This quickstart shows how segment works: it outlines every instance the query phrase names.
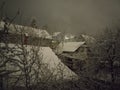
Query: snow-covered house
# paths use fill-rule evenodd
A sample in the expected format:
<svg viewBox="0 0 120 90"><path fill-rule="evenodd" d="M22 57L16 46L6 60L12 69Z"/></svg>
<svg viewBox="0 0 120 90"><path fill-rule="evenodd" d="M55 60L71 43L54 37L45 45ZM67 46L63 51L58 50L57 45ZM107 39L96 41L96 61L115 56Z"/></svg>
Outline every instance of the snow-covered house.
<svg viewBox="0 0 120 90"><path fill-rule="evenodd" d="M52 36L45 30L38 29L26 26L19 25L13 24L9 24L11 25L7 28L9 29L8 32L9 32L8 39L9 43L20 43L21 42L21 38L25 39L23 38L25 38L24 35L25 34L27 34L27 40L26 40L28 45L32 45L30 44L35 45L42 44L42 46L50 46L52 40ZM4 22L1 21L0 24L0 28L1 32L5 33L2 31L4 27ZM24 43L24 40L23 41Z"/></svg>
<svg viewBox="0 0 120 90"><path fill-rule="evenodd" d="M28 26L24 26L15 24L10 24L8 28L9 28L9 33L11 33L20 34L22 30L22 33L28 33L29 36L38 37L42 38L41 37L43 38L52 39L51 35L45 30L33 28ZM3 29L4 27L4 22L1 21L0 24L0 28Z"/></svg>
<svg viewBox="0 0 120 90"><path fill-rule="evenodd" d="M69 64L68 66L73 69L76 65L74 64L78 64L79 62L79 64L84 62L84 63L88 60L89 46L88 48L85 42L63 42L65 43L61 43L58 47L56 51L57 55L58 53L58 56L62 58L62 60L65 60L62 62L66 62L64 63Z"/></svg>
<svg viewBox="0 0 120 90"><path fill-rule="evenodd" d="M86 43L84 42L62 42L64 43L60 43L56 49L55 52L58 54L62 54L63 55L75 57L77 59L85 60L87 57L86 58L87 54L86 56L87 52L87 48L88 50Z"/></svg>

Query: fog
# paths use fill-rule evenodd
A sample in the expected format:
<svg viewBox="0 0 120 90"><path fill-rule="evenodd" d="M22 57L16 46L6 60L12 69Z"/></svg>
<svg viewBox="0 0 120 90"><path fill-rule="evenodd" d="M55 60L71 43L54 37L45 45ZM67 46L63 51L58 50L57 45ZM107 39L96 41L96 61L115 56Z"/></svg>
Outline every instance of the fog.
<svg viewBox="0 0 120 90"><path fill-rule="evenodd" d="M114 24L118 23L120 19L120 0L1 0L0 3L1 6L2 1L6 1L5 8L4 6L4 11L10 18L14 17L14 16L18 9L19 8L21 12L21 18L17 16L16 23L25 25L29 25L32 17L35 17L37 20L38 26L41 27L44 25L48 25L48 32L61 31L61 32L72 33L80 33L95 34L99 32L108 26L112 26ZM21 19L22 17L22 21Z"/></svg>

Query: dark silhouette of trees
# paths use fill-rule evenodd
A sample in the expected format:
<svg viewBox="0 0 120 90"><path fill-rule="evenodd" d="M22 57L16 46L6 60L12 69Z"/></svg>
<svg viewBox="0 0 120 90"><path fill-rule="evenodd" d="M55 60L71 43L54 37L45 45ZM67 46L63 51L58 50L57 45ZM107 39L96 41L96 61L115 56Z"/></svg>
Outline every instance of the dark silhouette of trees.
<svg viewBox="0 0 120 90"><path fill-rule="evenodd" d="M5 1L1 3L3 4L0 6L1 17L0 18L1 21L3 19L4 11Z"/></svg>
<svg viewBox="0 0 120 90"><path fill-rule="evenodd" d="M44 30L48 30L48 25L47 24L43 26L42 29Z"/></svg>
<svg viewBox="0 0 120 90"><path fill-rule="evenodd" d="M37 22L36 18L32 18L30 26L34 28L35 28L39 27L37 26Z"/></svg>
<svg viewBox="0 0 120 90"><path fill-rule="evenodd" d="M96 73L97 72L99 75L101 70L102 71L105 77L106 73L107 74L111 76L103 79L106 81L110 81L111 83L111 89L114 90L114 89L116 90L115 87L115 83L119 83L118 82L117 78L118 80L120 73L119 69L120 71L120 59L119 61L120 55L120 41L119 43L120 39L120 28L113 28L115 29L106 28L104 32L98 37L94 46L96 46L93 49L94 54L93 58L95 59L94 62L94 67L95 65L94 69ZM100 78L99 76L98 79Z"/></svg>

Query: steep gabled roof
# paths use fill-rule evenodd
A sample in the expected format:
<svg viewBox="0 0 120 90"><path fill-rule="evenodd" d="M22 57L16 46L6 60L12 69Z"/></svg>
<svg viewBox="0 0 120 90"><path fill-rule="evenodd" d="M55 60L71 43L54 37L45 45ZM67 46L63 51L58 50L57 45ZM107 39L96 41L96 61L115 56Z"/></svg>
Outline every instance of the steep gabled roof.
<svg viewBox="0 0 120 90"><path fill-rule="evenodd" d="M74 52L86 42L65 42L64 44L63 42L63 47L62 51L65 52Z"/></svg>
<svg viewBox="0 0 120 90"><path fill-rule="evenodd" d="M74 77L74 79L78 79L78 75L76 74L64 64L52 50L51 48L47 47L38 47L34 46L34 48L36 50L40 49L38 52L39 57L40 57L41 67L40 72L43 72L39 75L41 78L43 78L41 77L46 78L44 77L49 78L50 75L52 79L52 77L53 77L59 80L62 76L63 79L72 80ZM14 44L8 44L8 46L12 48L13 47L17 49L18 51L22 50L20 49ZM27 49L28 52L30 52L33 47L33 46L29 45L28 45L24 48ZM14 67L8 66L8 69L12 70L16 69L15 70L19 68L12 66ZM29 53L27 56L28 60L30 58L31 54L32 54L34 53ZM37 61L34 65L34 69L37 70L39 69L37 68L36 65ZM19 59L16 55L14 58L19 60ZM4 46L4 43L0 43L1 46ZM52 72L52 76L51 75ZM44 66L45 65L47 66Z"/></svg>

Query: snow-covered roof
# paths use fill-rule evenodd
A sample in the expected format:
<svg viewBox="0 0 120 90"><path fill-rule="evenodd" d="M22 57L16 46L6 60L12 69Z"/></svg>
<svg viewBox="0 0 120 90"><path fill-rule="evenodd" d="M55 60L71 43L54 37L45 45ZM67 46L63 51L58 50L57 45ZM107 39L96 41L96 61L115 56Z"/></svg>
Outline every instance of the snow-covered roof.
<svg viewBox="0 0 120 90"><path fill-rule="evenodd" d="M12 33L18 33L18 35L21 31L22 29L24 33L28 33L29 36L40 37L51 39L52 39L52 36L45 30L38 29L26 26L18 25L14 24L10 24L9 28L9 32ZM4 22L1 21L0 24L0 28L3 28L4 26Z"/></svg>
<svg viewBox="0 0 120 90"><path fill-rule="evenodd" d="M81 46L86 42L65 42L64 44L63 42L63 47L62 51L65 52L74 52Z"/></svg>
<svg viewBox="0 0 120 90"><path fill-rule="evenodd" d="M46 68L42 69L41 69L43 74L45 75L41 76L41 73L40 76L43 77L47 77L45 78L49 77L49 74L51 75L49 72L48 74L48 71L54 74L53 75L54 76L58 79L60 79L62 77L64 79L70 79L68 80L75 78L73 79L77 79L79 77L71 70L63 63L62 62L52 50L51 48L47 47L39 47L40 51L39 49L38 55L40 56L40 60L43 65L46 64L47 64L47 69L46 67L47 70L44 69ZM26 51L31 51L31 50L33 47L33 46L32 46L28 45L24 47L28 50ZM16 44L10 44L7 46L17 48L15 45ZM38 51L38 49L37 45L36 48L34 45L34 50L35 49L37 49ZM30 58L30 55L28 55L27 58ZM3 44L2 42L2 46L5 46ZM13 68L15 69L18 67ZM37 69L37 68L35 65L36 69ZM42 55L42 59L41 57Z"/></svg>

